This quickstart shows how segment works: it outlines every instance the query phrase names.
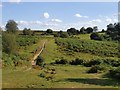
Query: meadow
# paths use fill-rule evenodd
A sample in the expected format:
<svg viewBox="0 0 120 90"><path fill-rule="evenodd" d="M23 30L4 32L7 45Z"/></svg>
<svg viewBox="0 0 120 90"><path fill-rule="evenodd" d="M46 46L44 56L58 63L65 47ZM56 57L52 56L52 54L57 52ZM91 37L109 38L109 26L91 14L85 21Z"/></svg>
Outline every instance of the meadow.
<svg viewBox="0 0 120 90"><path fill-rule="evenodd" d="M103 63L99 65L102 66L106 67L106 69L97 73L87 73L92 67L93 66L87 67L81 64L77 65L70 65L69 63L65 64L55 64L53 63L57 60L65 59L69 62L76 59L77 58L82 60L89 61L94 59L103 60L114 60L109 63L118 61L119 63L119 58L117 57L118 51L118 43L116 42L110 41L112 42L104 41L98 41L90 40L89 36L91 35L89 34L85 34L81 35L77 35L73 38L57 38L50 35L45 36L23 36L19 35L17 39L19 46L18 52L18 56L15 57L13 55L9 55L5 53L3 53L3 59L5 63L3 63L2 76L2 87L5 88L119 88L120 86L119 80L111 78L107 76L108 71L112 68L116 68L120 65L116 66L111 66L115 64L110 64L112 65ZM46 41L45 47L43 51L40 55L44 60L44 64L45 64L44 68L40 68L36 67L37 68L32 68L31 61L31 59L33 56L38 47L41 47L44 41ZM15 61L19 61L18 62L16 66L12 63ZM52 71L49 70L55 70L55 74L51 74ZM14 61L12 58L14 57ZM9 56L9 61L8 59Z"/></svg>

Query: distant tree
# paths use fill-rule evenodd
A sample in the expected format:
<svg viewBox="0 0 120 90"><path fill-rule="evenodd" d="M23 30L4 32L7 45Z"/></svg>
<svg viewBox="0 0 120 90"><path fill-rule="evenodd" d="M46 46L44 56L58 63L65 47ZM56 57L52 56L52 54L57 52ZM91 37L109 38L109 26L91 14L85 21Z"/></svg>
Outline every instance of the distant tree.
<svg viewBox="0 0 120 90"><path fill-rule="evenodd" d="M56 34L54 34L54 37L58 37L65 38L69 37L68 33L62 32L64 31L60 31Z"/></svg>
<svg viewBox="0 0 120 90"><path fill-rule="evenodd" d="M101 32L104 33L105 31L103 28Z"/></svg>
<svg viewBox="0 0 120 90"><path fill-rule="evenodd" d="M31 29L24 28L23 33L25 35L31 35Z"/></svg>
<svg viewBox="0 0 120 90"><path fill-rule="evenodd" d="M111 24L107 25L107 29L106 34L108 35L113 39L111 40L116 40L120 41L120 23L118 22L119 23Z"/></svg>
<svg viewBox="0 0 120 90"><path fill-rule="evenodd" d="M76 35L80 33L78 29L77 31L75 28L71 28L67 30L67 33L70 35Z"/></svg>
<svg viewBox="0 0 120 90"><path fill-rule="evenodd" d="M59 36L62 38L66 38L70 36L66 33L63 33Z"/></svg>
<svg viewBox="0 0 120 90"><path fill-rule="evenodd" d="M115 29L113 24L109 24L108 26L107 24L107 30L106 34L110 35L110 34L114 32Z"/></svg>
<svg viewBox="0 0 120 90"><path fill-rule="evenodd" d="M57 32L61 34L64 32L62 31Z"/></svg>
<svg viewBox="0 0 120 90"><path fill-rule="evenodd" d="M94 32L97 32L98 31L98 27L96 26L94 26L93 29Z"/></svg>
<svg viewBox="0 0 120 90"><path fill-rule="evenodd" d="M17 25L18 27L18 24L13 20L9 20L6 25L6 28L7 32L16 33L18 29Z"/></svg>
<svg viewBox="0 0 120 90"><path fill-rule="evenodd" d="M92 33L93 32L93 28L89 27L86 29L87 34L88 33Z"/></svg>
<svg viewBox="0 0 120 90"><path fill-rule="evenodd" d="M46 33L51 34L53 33L53 30L51 29L47 29Z"/></svg>
<svg viewBox="0 0 120 90"><path fill-rule="evenodd" d="M83 34L87 33L85 32L85 28L83 26L80 30L81 35L82 34Z"/></svg>

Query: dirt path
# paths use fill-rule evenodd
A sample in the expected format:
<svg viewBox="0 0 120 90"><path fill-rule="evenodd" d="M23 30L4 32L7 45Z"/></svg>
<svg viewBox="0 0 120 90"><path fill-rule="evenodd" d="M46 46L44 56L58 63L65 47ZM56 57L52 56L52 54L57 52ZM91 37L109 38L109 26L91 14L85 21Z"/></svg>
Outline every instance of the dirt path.
<svg viewBox="0 0 120 90"><path fill-rule="evenodd" d="M32 66L36 65L36 60L37 58L43 51L44 50L46 41L44 41L42 47L39 47L36 51L31 61Z"/></svg>

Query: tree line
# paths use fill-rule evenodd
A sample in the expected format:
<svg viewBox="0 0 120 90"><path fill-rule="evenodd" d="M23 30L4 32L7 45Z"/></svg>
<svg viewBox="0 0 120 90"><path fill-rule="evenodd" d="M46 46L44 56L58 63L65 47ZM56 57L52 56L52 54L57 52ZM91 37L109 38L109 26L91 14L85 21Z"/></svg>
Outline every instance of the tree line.
<svg viewBox="0 0 120 90"><path fill-rule="evenodd" d="M76 28L71 28L67 29L67 32L61 31L56 32L58 33L53 33L55 32L51 29L48 29L41 34L44 35L54 35L54 37L58 37L65 38L76 35L83 34L91 34L90 37L93 40L115 40L120 41L120 24L119 22L117 23L107 25L107 29L105 32L104 28L101 32L105 33L103 34L99 34L98 29L98 27L96 26L92 28L93 27L87 27L86 30L83 26L80 30L74 29ZM19 30L18 25L14 20L9 20L6 25L5 27L6 31L3 34L3 43L2 41L3 47L3 51L8 52L6 53L10 53L16 51L17 46L16 39L17 34L18 30ZM30 28L28 29L29 28L24 28L22 32L23 32L23 35L35 35L35 34Z"/></svg>

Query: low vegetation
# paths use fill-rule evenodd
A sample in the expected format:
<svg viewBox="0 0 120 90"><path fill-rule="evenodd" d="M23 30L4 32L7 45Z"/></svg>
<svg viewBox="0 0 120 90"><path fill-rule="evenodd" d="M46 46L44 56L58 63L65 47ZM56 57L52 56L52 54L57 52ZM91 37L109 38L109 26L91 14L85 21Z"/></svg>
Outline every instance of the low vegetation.
<svg viewBox="0 0 120 90"><path fill-rule="evenodd" d="M88 41L82 40L81 40L74 38L67 38L63 39L61 38L57 38L55 41L57 45L61 47L61 50L63 47L64 51L68 51L68 52L72 51L71 52L73 51L78 52L82 52L89 53L100 56L108 56L113 57L118 56L118 44L113 42L104 42L94 41L90 41L86 40Z"/></svg>
<svg viewBox="0 0 120 90"><path fill-rule="evenodd" d="M48 29L45 31L37 31L25 28L21 31L18 29L17 24L14 20L11 20L7 22L6 27L6 31L2 31L3 33L3 44L2 49L3 49L2 53L3 57L2 56L3 66L3 74L2 72L3 78L3 88L60 88L58 87L67 88L91 88L89 87L98 88L118 88L120 85L120 58L118 57L119 53L118 43L119 39L119 35L115 35L119 33L119 23L117 24L110 24L107 26L107 30L102 30L102 32L98 32L98 30L97 26L93 27L94 28L90 27L85 28L83 27L79 30L78 30L74 28L69 28L66 32L60 31L53 31L52 29ZM44 42L46 42L44 46L44 49L42 53L37 57L36 61L36 65L32 66L31 62L33 58L38 50L39 49L43 47Z"/></svg>

